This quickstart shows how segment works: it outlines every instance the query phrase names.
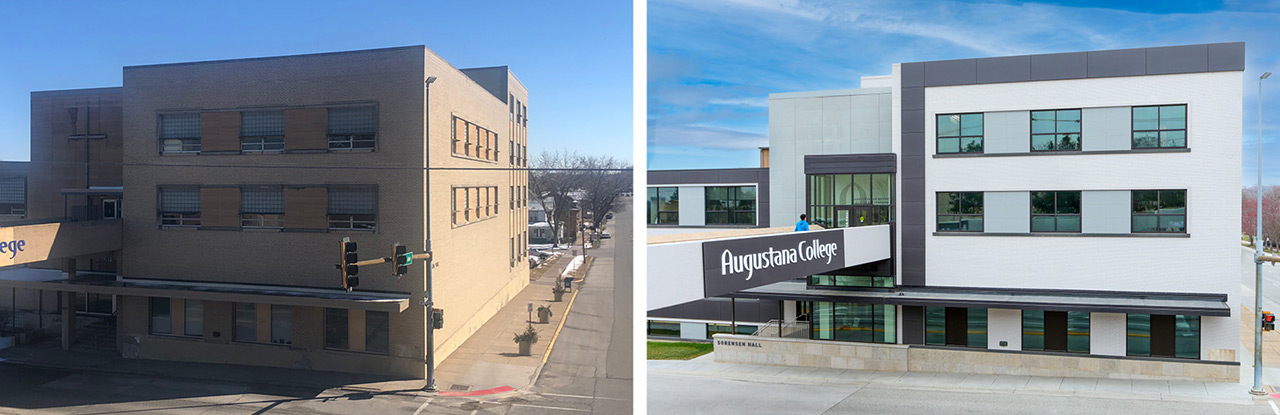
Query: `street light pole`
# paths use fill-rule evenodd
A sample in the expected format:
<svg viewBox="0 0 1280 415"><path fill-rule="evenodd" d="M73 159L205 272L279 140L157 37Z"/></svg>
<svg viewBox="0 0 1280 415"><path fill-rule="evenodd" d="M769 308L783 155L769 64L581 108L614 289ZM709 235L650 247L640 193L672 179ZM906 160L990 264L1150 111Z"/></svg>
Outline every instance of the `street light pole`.
<svg viewBox="0 0 1280 415"><path fill-rule="evenodd" d="M1261 220L1262 206L1261 200L1262 194L1262 112L1261 101L1262 81L1270 76L1272 72L1266 72L1260 76L1258 83L1259 94L1258 99L1258 124L1257 147L1258 156L1257 175L1257 208L1255 214L1257 232L1254 238L1256 275L1255 286L1255 307L1254 312L1255 316L1254 381L1250 394L1261 395L1265 394L1261 387L1262 373L1262 323L1261 319L1263 298L1262 293L1262 258L1263 254L1262 241L1262 224Z"/></svg>

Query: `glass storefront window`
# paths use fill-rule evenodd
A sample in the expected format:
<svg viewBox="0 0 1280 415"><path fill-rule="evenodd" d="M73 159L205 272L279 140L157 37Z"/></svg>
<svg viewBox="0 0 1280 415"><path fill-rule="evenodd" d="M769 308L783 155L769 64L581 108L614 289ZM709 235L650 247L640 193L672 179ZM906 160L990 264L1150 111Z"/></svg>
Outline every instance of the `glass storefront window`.
<svg viewBox="0 0 1280 415"><path fill-rule="evenodd" d="M814 286L845 287L862 287L893 288L895 283L894 277L876 276L855 276L833 275L812 275L809 280L809 285Z"/></svg>
<svg viewBox="0 0 1280 415"><path fill-rule="evenodd" d="M680 328L680 323L668 321L656 321L652 320L648 322L647 334L652 336L656 336L679 337L681 333Z"/></svg>
<svg viewBox="0 0 1280 415"><path fill-rule="evenodd" d="M1089 349L1090 315L1086 312L1071 312L1031 310L1022 310L1022 349L1088 353Z"/></svg>
<svg viewBox="0 0 1280 415"><path fill-rule="evenodd" d="M706 326L707 328L707 338L711 339L714 334L728 334L733 333L733 325L727 324L708 323ZM738 324L736 334L741 335L753 335L758 330L758 326L754 325L750 325Z"/></svg>
<svg viewBox="0 0 1280 415"><path fill-rule="evenodd" d="M893 174L818 174L808 176L807 212L810 222L826 228L850 227L885 224L893 222Z"/></svg>
<svg viewBox="0 0 1280 415"><path fill-rule="evenodd" d="M988 336L987 308L930 307L925 307L925 343L932 345L950 345L986 348Z"/></svg>
<svg viewBox="0 0 1280 415"><path fill-rule="evenodd" d="M926 322L925 327L925 343L931 345L946 345L946 340L945 307L925 307L925 318Z"/></svg>
<svg viewBox="0 0 1280 415"><path fill-rule="evenodd" d="M896 305L881 305L849 303L813 302L811 333L811 339L861 342L896 343Z"/></svg>
<svg viewBox="0 0 1280 415"><path fill-rule="evenodd" d="M1171 357L1193 359L1200 359L1200 316L1171 315L1127 314L1127 355L1135 356Z"/></svg>

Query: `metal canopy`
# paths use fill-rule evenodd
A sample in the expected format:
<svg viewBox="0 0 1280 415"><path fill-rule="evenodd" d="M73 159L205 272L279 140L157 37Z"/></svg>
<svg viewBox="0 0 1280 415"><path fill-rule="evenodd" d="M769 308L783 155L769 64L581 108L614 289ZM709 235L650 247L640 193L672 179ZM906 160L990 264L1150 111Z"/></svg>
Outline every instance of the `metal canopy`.
<svg viewBox="0 0 1280 415"><path fill-rule="evenodd" d="M1191 315L1227 317L1231 315L1226 294L1206 294L1041 290L959 287L901 287L890 289L858 288L809 288L804 281L787 281L736 292L726 297L811 301L848 302L871 304L888 304L914 306L937 306L1064 311L1111 312L1119 313Z"/></svg>
<svg viewBox="0 0 1280 415"><path fill-rule="evenodd" d="M60 277L53 279L14 275L15 279L0 272L0 286L60 291L151 297L168 297L214 301L258 303L400 312L408 308L411 295L407 293L361 292L347 292L343 290L313 289L295 287L244 285L199 285L174 281L118 280L113 276L96 275L79 277L73 280L64 278L60 272L53 271Z"/></svg>

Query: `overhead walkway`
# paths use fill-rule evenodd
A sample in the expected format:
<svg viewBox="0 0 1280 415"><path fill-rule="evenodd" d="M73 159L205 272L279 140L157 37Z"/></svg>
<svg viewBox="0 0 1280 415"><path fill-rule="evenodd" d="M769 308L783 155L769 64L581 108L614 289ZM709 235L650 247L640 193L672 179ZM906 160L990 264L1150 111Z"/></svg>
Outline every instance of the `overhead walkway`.
<svg viewBox="0 0 1280 415"><path fill-rule="evenodd" d="M122 221L117 219L76 221L55 220L9 222L0 226L0 267L33 263L60 258L72 258L78 256L120 250L122 245Z"/></svg>

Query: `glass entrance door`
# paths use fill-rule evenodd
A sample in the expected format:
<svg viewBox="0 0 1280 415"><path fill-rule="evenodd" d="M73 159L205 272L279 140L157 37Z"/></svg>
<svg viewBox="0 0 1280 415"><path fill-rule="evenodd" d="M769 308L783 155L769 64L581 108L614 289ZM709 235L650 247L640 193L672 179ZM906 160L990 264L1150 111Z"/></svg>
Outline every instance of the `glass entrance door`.
<svg viewBox="0 0 1280 415"><path fill-rule="evenodd" d="M835 210L835 222L834 220L835 227L840 228L854 226L851 222L851 209L846 207L837 207Z"/></svg>

